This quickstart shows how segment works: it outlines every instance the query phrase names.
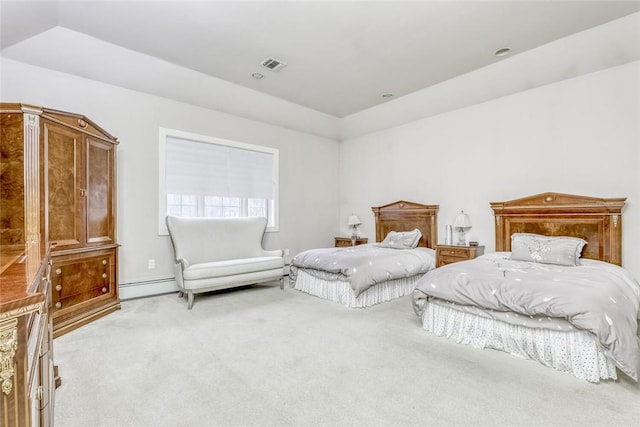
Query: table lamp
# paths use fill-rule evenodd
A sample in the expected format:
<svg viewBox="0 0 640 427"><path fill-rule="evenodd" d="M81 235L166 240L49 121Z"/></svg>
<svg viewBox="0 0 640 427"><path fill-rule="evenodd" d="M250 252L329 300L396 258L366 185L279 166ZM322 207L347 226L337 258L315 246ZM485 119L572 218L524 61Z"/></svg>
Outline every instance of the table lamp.
<svg viewBox="0 0 640 427"><path fill-rule="evenodd" d="M358 216L354 215L350 215L348 219L348 225L353 228L352 229L352 238L354 239L358 237L357 234L357 226L361 224L361 222Z"/></svg>
<svg viewBox="0 0 640 427"><path fill-rule="evenodd" d="M471 228L472 224L471 223L468 215L462 211L456 216L454 223L454 227L458 229L458 240L457 245L465 245L466 243L465 229Z"/></svg>

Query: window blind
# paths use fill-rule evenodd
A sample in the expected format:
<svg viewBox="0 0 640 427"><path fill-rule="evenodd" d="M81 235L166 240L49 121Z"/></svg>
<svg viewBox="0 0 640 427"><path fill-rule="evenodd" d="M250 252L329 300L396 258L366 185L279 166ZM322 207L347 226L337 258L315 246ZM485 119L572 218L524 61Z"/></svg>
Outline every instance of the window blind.
<svg viewBox="0 0 640 427"><path fill-rule="evenodd" d="M166 140L166 193L171 194L184 194L255 198L259 198L273 200L275 196L275 188L273 164L273 154L241 148L168 136Z"/></svg>

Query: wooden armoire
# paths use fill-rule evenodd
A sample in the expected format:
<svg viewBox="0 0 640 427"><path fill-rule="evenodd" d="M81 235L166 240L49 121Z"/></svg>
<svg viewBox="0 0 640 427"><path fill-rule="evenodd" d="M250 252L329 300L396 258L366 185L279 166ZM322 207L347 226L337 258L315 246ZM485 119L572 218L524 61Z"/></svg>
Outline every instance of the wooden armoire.
<svg viewBox="0 0 640 427"><path fill-rule="evenodd" d="M54 390L60 382L53 361L53 338L59 336L120 308L117 273L116 210L116 139L82 115L17 103L0 103L0 426L51 426L53 422Z"/></svg>
<svg viewBox="0 0 640 427"><path fill-rule="evenodd" d="M43 108L41 115L41 130L45 148L44 158L46 177L45 194L47 234L51 245L52 271L51 270L54 338L59 336L120 308L117 274L116 207L116 155L117 139L82 115Z"/></svg>
<svg viewBox="0 0 640 427"><path fill-rule="evenodd" d="M38 120L38 138L41 145L39 160L42 171L42 180L40 188L43 233L51 248L51 289L54 337L57 337L119 308L117 269L118 245L116 241L116 153L118 140L83 115L20 104L0 103L2 114L28 109ZM6 122L2 129L7 135L21 128L22 123ZM7 211L3 216L17 215Z"/></svg>

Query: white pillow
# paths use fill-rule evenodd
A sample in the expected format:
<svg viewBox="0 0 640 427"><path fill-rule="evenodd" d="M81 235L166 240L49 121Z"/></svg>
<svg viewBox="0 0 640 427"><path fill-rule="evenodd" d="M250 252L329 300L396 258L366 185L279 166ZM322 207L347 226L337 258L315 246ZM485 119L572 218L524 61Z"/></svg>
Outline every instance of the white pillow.
<svg viewBox="0 0 640 427"><path fill-rule="evenodd" d="M583 247L588 243L584 240L579 238L562 236L556 237L525 233L514 233L511 237L511 259L525 261L571 266L575 266L580 265L580 257Z"/></svg>
<svg viewBox="0 0 640 427"><path fill-rule="evenodd" d="M411 231L401 232L390 231L382 242L378 244L378 246L396 249L412 249L418 246L418 244L422 236L421 231L417 228Z"/></svg>

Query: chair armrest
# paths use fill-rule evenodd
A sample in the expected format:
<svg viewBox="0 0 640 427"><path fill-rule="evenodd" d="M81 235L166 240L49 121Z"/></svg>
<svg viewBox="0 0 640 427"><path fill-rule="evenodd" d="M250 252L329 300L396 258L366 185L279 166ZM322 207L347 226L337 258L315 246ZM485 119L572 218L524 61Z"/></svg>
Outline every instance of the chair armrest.
<svg viewBox="0 0 640 427"><path fill-rule="evenodd" d="M190 264L189 263L186 259L182 258L177 258L176 261L177 264L178 262L181 266L182 270L184 270L189 267Z"/></svg>

